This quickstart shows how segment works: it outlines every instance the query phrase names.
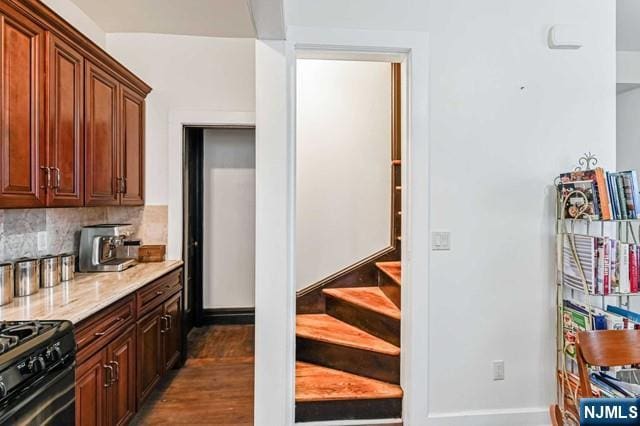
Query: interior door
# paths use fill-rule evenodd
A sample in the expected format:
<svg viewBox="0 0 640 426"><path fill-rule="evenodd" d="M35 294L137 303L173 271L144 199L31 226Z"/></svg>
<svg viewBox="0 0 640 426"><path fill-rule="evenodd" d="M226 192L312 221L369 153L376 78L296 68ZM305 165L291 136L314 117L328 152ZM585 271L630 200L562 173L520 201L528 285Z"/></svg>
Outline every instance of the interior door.
<svg viewBox="0 0 640 426"><path fill-rule="evenodd" d="M119 180L119 136L117 131L118 111L118 92L119 84L115 77L93 63L86 60L85 76L85 205L90 206L119 205L121 184Z"/></svg>
<svg viewBox="0 0 640 426"><path fill-rule="evenodd" d="M40 207L46 205L45 170L40 168L45 166L44 123L44 85L45 81L44 62L44 30L18 13L4 14L0 11L0 103L0 208L13 207Z"/></svg>
<svg viewBox="0 0 640 426"><path fill-rule="evenodd" d="M184 252L185 268L184 305L187 328L193 325L200 326L202 315L202 247L203 201L203 128L187 127L184 134L184 149L185 154L184 175L185 210L184 215L185 243Z"/></svg>
<svg viewBox="0 0 640 426"><path fill-rule="evenodd" d="M108 388L108 406L107 411L110 418L108 424L119 426L128 424L129 420L135 415L135 385L136 381L135 372L136 355L135 336L135 326L132 326L117 339L110 344L107 351L108 355L109 364L114 368L115 380L112 386Z"/></svg>
<svg viewBox="0 0 640 426"><path fill-rule="evenodd" d="M145 162L144 155L144 98L125 86L121 86L121 143L120 148L122 169L120 175L122 188L121 203L125 205L144 205L144 166Z"/></svg>
<svg viewBox="0 0 640 426"><path fill-rule="evenodd" d="M48 33L48 56L47 67L49 100L47 113L48 125L47 145L48 159L47 164L50 168L50 187L47 198L47 205L52 206L82 206L84 201L84 171L83 114L83 91L84 87L83 70L83 55L54 34Z"/></svg>

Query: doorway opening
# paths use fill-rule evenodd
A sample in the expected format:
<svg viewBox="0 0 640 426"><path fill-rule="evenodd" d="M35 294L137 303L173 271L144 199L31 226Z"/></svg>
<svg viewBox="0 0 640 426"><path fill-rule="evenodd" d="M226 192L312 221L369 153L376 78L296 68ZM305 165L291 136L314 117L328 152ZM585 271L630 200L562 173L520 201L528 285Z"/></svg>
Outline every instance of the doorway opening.
<svg viewBox="0 0 640 426"><path fill-rule="evenodd" d="M313 51L299 54L296 64L296 205L295 254L297 294L296 313L296 422L310 421L396 419L401 417L403 393L400 383L401 276L402 266L402 105L403 65L378 55L341 54L337 59Z"/></svg>
<svg viewBox="0 0 640 426"><path fill-rule="evenodd" d="M206 127L184 126L184 169L183 182L184 206L183 221L185 276L185 307L186 323L189 327L220 324L250 324L254 322L255 260L255 127Z"/></svg>

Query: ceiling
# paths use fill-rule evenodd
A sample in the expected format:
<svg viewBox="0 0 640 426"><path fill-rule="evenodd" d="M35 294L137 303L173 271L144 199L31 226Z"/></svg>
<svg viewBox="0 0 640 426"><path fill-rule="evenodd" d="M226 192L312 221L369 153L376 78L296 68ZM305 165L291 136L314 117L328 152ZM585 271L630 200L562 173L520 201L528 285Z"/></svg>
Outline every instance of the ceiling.
<svg viewBox="0 0 640 426"><path fill-rule="evenodd" d="M243 37L254 38L256 34L247 0L91 0L71 0L106 32L140 32L225 37Z"/></svg>
<svg viewBox="0 0 640 426"><path fill-rule="evenodd" d="M640 51L640 1L636 0L617 0L617 51Z"/></svg>

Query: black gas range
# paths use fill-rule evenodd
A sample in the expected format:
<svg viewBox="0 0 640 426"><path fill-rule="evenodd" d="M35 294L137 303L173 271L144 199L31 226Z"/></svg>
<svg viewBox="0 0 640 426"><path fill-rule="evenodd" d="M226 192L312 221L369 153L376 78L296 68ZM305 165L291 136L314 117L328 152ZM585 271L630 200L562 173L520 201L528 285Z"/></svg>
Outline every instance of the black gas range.
<svg viewBox="0 0 640 426"><path fill-rule="evenodd" d="M75 417L75 356L76 346L72 324L68 321L17 321L15 322L0 322L0 425L73 425Z"/></svg>

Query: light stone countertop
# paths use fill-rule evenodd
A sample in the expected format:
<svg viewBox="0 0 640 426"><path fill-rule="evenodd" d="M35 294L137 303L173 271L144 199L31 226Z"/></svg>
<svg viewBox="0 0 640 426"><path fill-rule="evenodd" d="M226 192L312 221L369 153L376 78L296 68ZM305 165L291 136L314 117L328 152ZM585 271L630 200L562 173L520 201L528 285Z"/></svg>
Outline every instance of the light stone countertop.
<svg viewBox="0 0 640 426"><path fill-rule="evenodd" d="M68 320L76 324L160 277L176 269L182 265L183 261L166 261L154 263L141 263L122 272L82 273L76 273L74 280L62 283L54 288L40 288L38 293L24 297L15 297L12 303L0 307L0 320L4 321L27 320Z"/></svg>

